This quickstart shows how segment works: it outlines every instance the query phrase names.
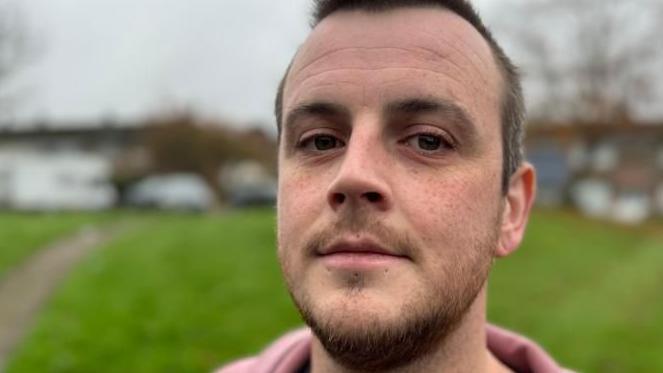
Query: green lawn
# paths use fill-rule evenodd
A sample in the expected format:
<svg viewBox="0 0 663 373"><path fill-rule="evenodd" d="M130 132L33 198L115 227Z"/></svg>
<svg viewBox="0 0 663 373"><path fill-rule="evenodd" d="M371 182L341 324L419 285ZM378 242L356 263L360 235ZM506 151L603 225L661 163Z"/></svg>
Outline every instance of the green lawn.
<svg viewBox="0 0 663 373"><path fill-rule="evenodd" d="M563 362L582 371L593 372L663 372L663 299L660 295L663 290L663 231L661 225L636 228L628 228L584 220L571 214L540 212L534 215L525 243L513 257L498 262L490 283L489 317L496 322L531 335Z"/></svg>
<svg viewBox="0 0 663 373"><path fill-rule="evenodd" d="M257 351L276 336L300 323L281 282L274 252L274 217L270 211L253 211L215 216L187 216L165 215L143 216L137 228L90 257L72 273L42 314L35 329L10 363L8 373L35 372L205 372L222 362ZM491 279L489 307L489 319L531 336L540 342L558 359L570 367L589 372L663 371L663 301L659 295L663 281L663 237L653 228L624 228L583 220L569 213L541 211L534 215L525 244L513 257L498 262Z"/></svg>
<svg viewBox="0 0 663 373"><path fill-rule="evenodd" d="M92 256L71 275L42 316L35 331L10 365L8 372L204 372L226 360L255 350L287 328L297 325L299 320L281 284L274 251L273 216L266 211L220 216L185 216L167 215L144 218L139 227Z"/></svg>
<svg viewBox="0 0 663 373"><path fill-rule="evenodd" d="M88 224L104 219L104 215L92 214L35 214L13 213L1 212L0 217L0 279L8 269L22 261L36 250L50 242Z"/></svg>

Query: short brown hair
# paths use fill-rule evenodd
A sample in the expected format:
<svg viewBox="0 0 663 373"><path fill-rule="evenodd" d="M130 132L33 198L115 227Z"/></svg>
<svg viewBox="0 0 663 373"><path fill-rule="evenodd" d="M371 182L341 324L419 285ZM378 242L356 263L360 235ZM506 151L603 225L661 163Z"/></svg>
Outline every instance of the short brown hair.
<svg viewBox="0 0 663 373"><path fill-rule="evenodd" d="M523 161L523 145L525 108L519 74L517 69L493 37L491 33L483 23L479 15L469 2L465 0L314 0L314 9L310 26L314 27L332 13L342 10L360 10L368 12L381 12L404 7L429 6L437 6L450 10L471 24L483 37L489 45L504 80L504 89L502 94L501 115L503 158L502 187L504 193L508 190L509 179ZM283 92L290 67L289 65L279 85L275 103L275 113L279 135L281 131L283 102Z"/></svg>

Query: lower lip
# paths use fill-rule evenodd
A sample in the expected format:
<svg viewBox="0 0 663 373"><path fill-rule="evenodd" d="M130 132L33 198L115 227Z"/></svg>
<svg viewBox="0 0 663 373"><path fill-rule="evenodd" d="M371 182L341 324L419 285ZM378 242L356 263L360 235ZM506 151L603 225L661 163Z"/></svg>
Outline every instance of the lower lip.
<svg viewBox="0 0 663 373"><path fill-rule="evenodd" d="M376 267L382 267L396 264L407 259L400 256L396 256L377 253L367 253L349 252L347 253L335 253L322 256L321 259L326 266L335 268L350 269L372 269Z"/></svg>

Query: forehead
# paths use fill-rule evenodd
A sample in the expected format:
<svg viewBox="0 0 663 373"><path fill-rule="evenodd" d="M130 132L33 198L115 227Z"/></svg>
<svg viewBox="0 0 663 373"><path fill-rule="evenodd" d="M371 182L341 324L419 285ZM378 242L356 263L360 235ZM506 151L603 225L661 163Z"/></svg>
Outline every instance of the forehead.
<svg viewBox="0 0 663 373"><path fill-rule="evenodd" d="M488 106L497 108L500 96L501 78L488 44L473 26L457 15L442 8L428 8L412 7L374 13L362 11L339 11L324 19L312 32L294 59L286 83L284 94L284 110L316 92L332 92L342 84L358 86L365 82L363 76L385 79L380 87L382 91L395 87L399 90L423 90L425 95L435 94L425 90L445 87L439 94L462 100L464 94L468 106L474 105L484 109ZM406 79L414 73L426 79L414 80ZM441 83L436 85L420 84L425 80Z"/></svg>

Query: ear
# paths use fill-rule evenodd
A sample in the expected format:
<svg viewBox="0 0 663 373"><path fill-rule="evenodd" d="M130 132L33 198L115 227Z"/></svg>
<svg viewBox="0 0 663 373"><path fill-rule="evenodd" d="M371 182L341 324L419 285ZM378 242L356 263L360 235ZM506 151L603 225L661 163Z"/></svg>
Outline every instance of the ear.
<svg viewBox="0 0 663 373"><path fill-rule="evenodd" d="M496 257L504 257L510 254L516 250L522 241L532 205L536 194L536 175L534 167L530 163L524 162L510 178L508 190L504 198L504 206L502 220L499 246L496 252Z"/></svg>

